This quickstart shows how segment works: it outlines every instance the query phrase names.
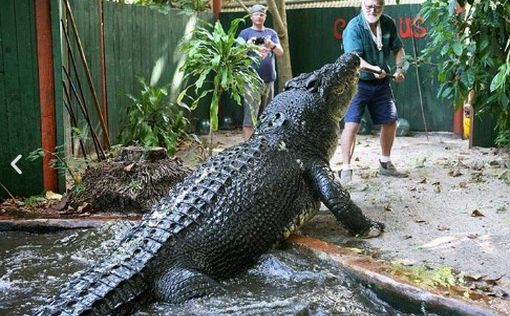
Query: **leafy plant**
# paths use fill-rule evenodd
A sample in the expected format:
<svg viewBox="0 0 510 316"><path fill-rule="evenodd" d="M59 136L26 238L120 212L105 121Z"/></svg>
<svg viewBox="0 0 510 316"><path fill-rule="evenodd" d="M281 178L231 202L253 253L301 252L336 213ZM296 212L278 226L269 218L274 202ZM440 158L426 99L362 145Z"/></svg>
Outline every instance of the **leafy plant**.
<svg viewBox="0 0 510 316"><path fill-rule="evenodd" d="M185 12L191 14L199 12L202 12L208 9L210 1L204 0L173 0L175 1L171 1L171 2L174 7L182 9Z"/></svg>
<svg viewBox="0 0 510 316"><path fill-rule="evenodd" d="M423 3L420 13L431 26L429 35L431 40L427 48L423 50L425 61L436 65L438 70L438 78L441 84L438 97L453 99L455 107L461 106L471 90L475 93L472 105L479 112L487 111L497 117L497 129L501 140L508 140L504 136L510 129L510 84L507 79L510 74L510 1L485 1L463 0L456 1L462 8L469 3L463 12L455 12L450 0L428 0ZM499 145L505 145L500 140Z"/></svg>
<svg viewBox="0 0 510 316"><path fill-rule="evenodd" d="M54 152L47 151L42 148L38 148L31 152L29 154L26 158L29 161L35 161L43 157L47 154L53 158L50 161L50 167L57 170L61 175L69 174L75 184L81 183L81 177L78 166L75 167L71 166L71 159L75 164L81 160L74 157L70 159L66 157L64 150L64 145L56 146ZM86 160L85 163L89 163Z"/></svg>
<svg viewBox="0 0 510 316"><path fill-rule="evenodd" d="M121 132L121 142L126 145L133 144L141 145L147 147L159 146L165 147L170 154L174 154L176 150L177 144L180 138L184 137L189 123L183 112L176 103L169 102L167 87L157 87L147 84L143 78L138 78L142 88L138 97L127 95L133 102L127 109L128 122Z"/></svg>
<svg viewBox="0 0 510 316"><path fill-rule="evenodd" d="M192 110L196 109L200 100L212 93L212 100L210 106L210 144L212 144L212 133L218 129L218 110L220 98L223 92L228 92L234 101L239 105L245 92L245 86L260 87L262 83L260 78L250 64L259 62L257 55L251 52L256 51L256 46L246 43L244 39L236 37L239 24L244 19L234 19L226 33L219 21L212 25L204 21L204 26L197 27L192 33L190 37L181 43L180 48L185 56L185 61L180 70L184 72L184 77L190 79L191 83L178 95L177 102L185 105Z"/></svg>

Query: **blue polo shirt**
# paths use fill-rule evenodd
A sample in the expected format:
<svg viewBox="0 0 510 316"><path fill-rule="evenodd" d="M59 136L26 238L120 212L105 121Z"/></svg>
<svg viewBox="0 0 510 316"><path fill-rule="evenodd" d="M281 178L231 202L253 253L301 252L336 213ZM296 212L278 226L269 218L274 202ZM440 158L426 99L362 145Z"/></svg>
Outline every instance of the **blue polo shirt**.
<svg viewBox="0 0 510 316"><path fill-rule="evenodd" d="M377 65L388 73L391 72L388 63L391 52L404 46L398 34L397 28L393 20L388 16L383 14L380 18L380 22L382 35L382 50L379 51L371 35L371 31L361 12L349 22L343 33L343 40L344 52L357 52L364 60L373 65ZM375 76L372 73L360 72L360 80L375 80Z"/></svg>

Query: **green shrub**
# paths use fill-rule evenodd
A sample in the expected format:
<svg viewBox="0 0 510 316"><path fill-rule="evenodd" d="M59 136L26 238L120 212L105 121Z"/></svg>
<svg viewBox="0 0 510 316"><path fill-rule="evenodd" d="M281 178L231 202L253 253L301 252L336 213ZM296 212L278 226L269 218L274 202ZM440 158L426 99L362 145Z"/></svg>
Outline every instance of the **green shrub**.
<svg viewBox="0 0 510 316"><path fill-rule="evenodd" d="M146 147L153 147L158 146L166 148L170 155L174 154L179 140L187 134L186 131L189 125L189 122L181 108L175 103L169 101L167 87L156 87L147 84L143 78L139 78L142 89L137 97L130 95L127 96L132 100L132 104L127 108L127 123L124 127L121 133L121 142L126 145L140 145Z"/></svg>

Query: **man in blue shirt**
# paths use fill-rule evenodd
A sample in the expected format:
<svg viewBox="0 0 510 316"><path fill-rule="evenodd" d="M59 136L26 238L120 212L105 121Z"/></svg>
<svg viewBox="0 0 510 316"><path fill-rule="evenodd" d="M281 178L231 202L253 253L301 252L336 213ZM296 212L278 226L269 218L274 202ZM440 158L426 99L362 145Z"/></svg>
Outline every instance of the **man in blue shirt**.
<svg viewBox="0 0 510 316"><path fill-rule="evenodd" d="M405 79L403 67L405 60L405 54L402 42L398 35L397 29L391 17L383 14L384 0L361 0L361 13L350 21L343 33L343 44L345 52L357 52L361 59L361 67L371 71L361 71L358 90L351 103L344 118L345 125L341 137L341 144L343 164L340 173L341 183L346 184L352 180L352 169L350 164L355 145L355 138L360 126L361 119L367 106L371 117L374 124L381 124L380 142L382 154L379 159L379 173L382 175L398 177L408 177L406 173L399 172L392 163L390 156L396 132L398 116L388 74L391 72L388 62L392 51L395 57L396 70L393 75L395 81L399 82Z"/></svg>
<svg viewBox="0 0 510 316"><path fill-rule="evenodd" d="M253 87L246 86L244 101L243 136L246 141L252 135L255 123L254 120L264 109L266 105L270 103L274 95L274 81L276 80L275 61L275 56L283 56L283 49L279 41L277 33L272 29L264 26L266 18L266 8L259 4L255 4L250 9L250 18L252 22L252 26L241 31L239 36L247 42L258 46L258 53L261 59L259 64L252 65L257 72L264 83L261 91L252 89Z"/></svg>

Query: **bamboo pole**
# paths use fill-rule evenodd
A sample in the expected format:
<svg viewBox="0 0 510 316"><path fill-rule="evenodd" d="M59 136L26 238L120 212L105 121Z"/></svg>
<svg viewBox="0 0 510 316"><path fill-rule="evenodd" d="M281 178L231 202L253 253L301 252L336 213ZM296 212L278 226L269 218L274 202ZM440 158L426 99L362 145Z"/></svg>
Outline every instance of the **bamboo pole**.
<svg viewBox="0 0 510 316"><path fill-rule="evenodd" d="M84 66L86 73L86 75L93 98L96 109L105 138L106 142L106 147L109 148L110 146L110 142L108 130L106 122L102 112L100 108L99 101L92 80L90 69L88 65L82 44L80 38L75 20L70 6L68 0L64 0L65 6L70 19L72 28L75 35L78 47L80 53L80 57Z"/></svg>

